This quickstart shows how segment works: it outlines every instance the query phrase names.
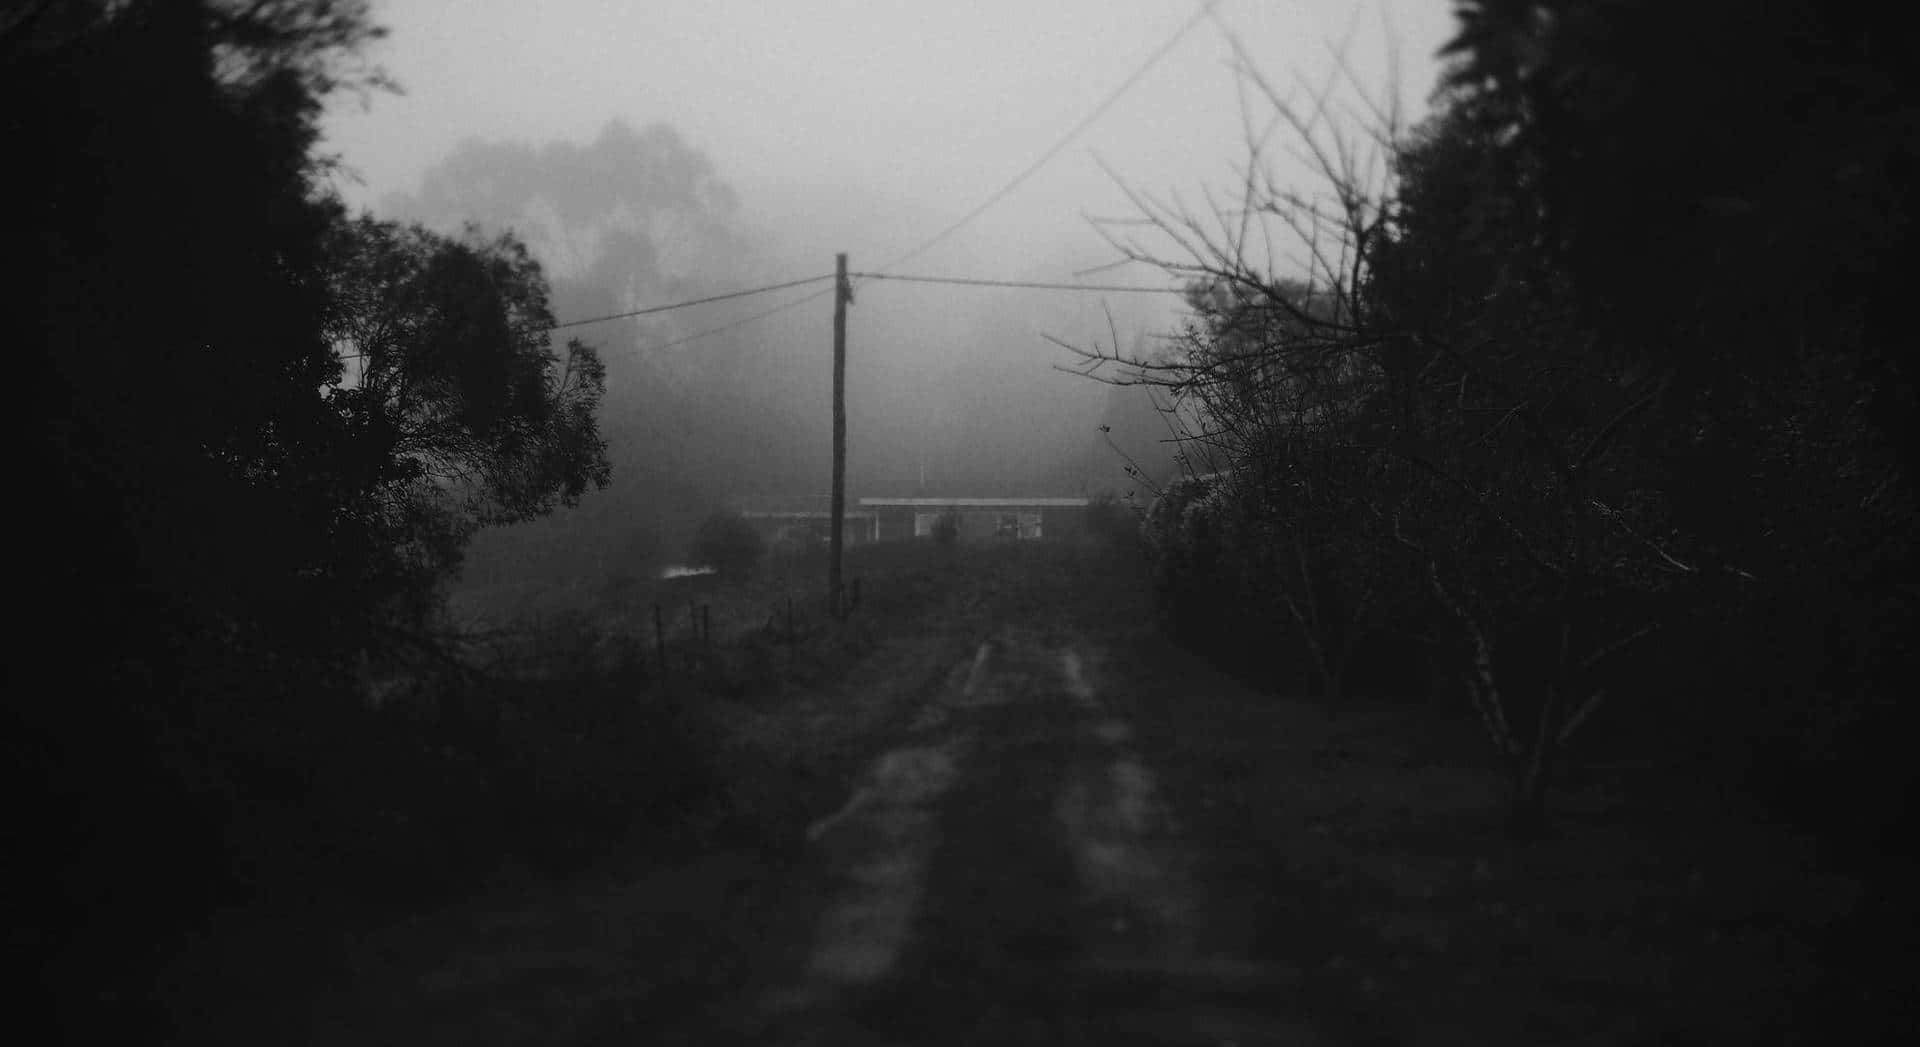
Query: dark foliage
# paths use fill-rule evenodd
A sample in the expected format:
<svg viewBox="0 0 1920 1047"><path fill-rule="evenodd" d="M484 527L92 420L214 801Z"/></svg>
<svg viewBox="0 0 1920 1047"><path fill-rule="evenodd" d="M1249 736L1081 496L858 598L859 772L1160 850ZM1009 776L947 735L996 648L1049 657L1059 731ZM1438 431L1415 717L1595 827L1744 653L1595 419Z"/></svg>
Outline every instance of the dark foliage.
<svg viewBox="0 0 1920 1047"><path fill-rule="evenodd" d="M1512 827L1530 835L1545 827L1545 798L1566 762L1602 753L1670 759L1805 818L1863 856L1896 838L1911 809L1912 771L1882 741L1903 734L1917 625L1911 359L1896 285L1915 244L1909 193L1917 104L1911 67L1872 19L1807 3L1663 5L1656 3L1466 2L1436 117L1410 132L1381 127L1393 178L1368 184L1352 143L1252 80L1320 167L1327 193L1287 192L1250 177L1240 208L1200 217L1140 198L1147 218L1193 255L1170 261L1117 245L1192 281L1193 322L1155 357L1085 354L1174 399L1184 448L1219 464L1160 493L1146 528L1167 620L1188 639L1286 678L1284 663L1304 661L1329 695L1353 687L1348 668L1387 657L1423 668L1386 677L1423 685L1427 666L1475 705L1513 782ZM1305 281L1266 270L1250 220L1300 237Z"/></svg>
<svg viewBox="0 0 1920 1047"><path fill-rule="evenodd" d="M58 869L44 915L64 926L113 898L152 899L114 888L116 859L179 856L147 867L159 890L186 891L183 904L219 890L223 802L239 788L216 768L223 753L250 746L256 712L287 709L341 683L335 567L363 552L336 529L336 507L351 484L339 453L346 433L317 392L340 368L321 331L328 306L319 248L333 213L310 196L308 178L317 104L312 71L368 32L352 25L282 50L256 50L252 34L291 31L295 5L262 5L250 19L230 8L186 3L46 4L3 29L0 85L11 98L41 101L9 108L5 132L25 162L8 165L24 213L10 244L23 263L15 320L23 387L34 389L17 451L35 510L23 515L26 591L37 605L21 649L36 652L10 705L9 764L28 775L43 857Z"/></svg>
<svg viewBox="0 0 1920 1047"><path fill-rule="evenodd" d="M554 312L570 319L617 313L635 301L671 301L703 297L755 281L756 246L738 225L734 194L702 152L664 123L636 128L614 119L588 141L533 144L467 138L422 174L417 191L387 196L379 212L453 237L475 226L491 232L510 229L548 264ZM691 537L704 508L760 484L777 487L805 468L810 442L781 436L789 422L766 409L768 386L790 380L745 341L722 338L691 354L640 351L698 329L677 327L685 315L667 312L640 322L585 327L603 350L609 378L600 417L620 483L569 511L481 532L467 548L467 581L541 582L561 577L592 582L620 568L630 527L644 520L677 555Z"/></svg>
<svg viewBox="0 0 1920 1047"><path fill-rule="evenodd" d="M1650 381L1658 399L1633 448L1643 490L1658 491L1681 558L1722 581L1692 586L1672 612L1677 627L1643 687L1665 704L1656 721L1680 732L1716 764L1859 842L1892 839L1896 820L1911 816L1912 774L1877 741L1904 730L1920 608L1914 552L1916 387L1903 284L1919 249L1911 190L1920 153L1920 78L1886 22L1831 5L1783 0L1770 3L1464 3L1451 84L1458 112L1482 128L1481 162L1524 189L1540 256L1564 273L1581 321L1630 375ZM1735 566L1751 577L1744 585L1724 584Z"/></svg>
<svg viewBox="0 0 1920 1047"><path fill-rule="evenodd" d="M345 355L344 375L325 395L351 435L356 485L365 494L343 514L367 534L369 547L383 554L369 574L402 594L422 592L451 570L476 527L533 519L608 483L611 473L594 417L604 390L604 370L592 347L568 341L563 361L549 348L547 286L538 264L513 237L449 239L427 231L364 218L335 223L325 244L331 308L325 333ZM363 599L375 603L382 594L369 591Z"/></svg>
<svg viewBox="0 0 1920 1047"><path fill-rule="evenodd" d="M216 906L273 897L277 902L370 882L362 857L459 835L406 828L435 818L436 796L462 794L478 751L449 743L444 725L422 733L367 707L367 670L445 654L423 630L438 580L474 524L538 513L606 478L593 415L599 377L591 352L571 346L564 369L546 351L545 282L516 244L448 242L373 223L351 223L317 190L316 119L328 91L380 85L356 52L377 35L360 0L134 0L110 4L56 1L10 6L0 20L0 90L17 101L0 120L9 149L8 188L20 207L7 244L17 258L12 341L23 397L15 442L24 607L3 733L18 817L11 828L15 940L37 959L67 1017L110 1022L152 945ZM360 350L353 376L342 367L343 335ZM367 339L358 322L386 322L390 338Z"/></svg>

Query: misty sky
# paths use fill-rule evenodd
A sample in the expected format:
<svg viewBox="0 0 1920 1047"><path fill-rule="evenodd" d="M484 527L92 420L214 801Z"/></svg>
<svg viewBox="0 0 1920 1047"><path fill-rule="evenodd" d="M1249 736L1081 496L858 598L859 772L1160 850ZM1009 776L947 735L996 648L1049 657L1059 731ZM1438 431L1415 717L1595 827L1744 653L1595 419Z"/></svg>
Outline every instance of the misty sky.
<svg viewBox="0 0 1920 1047"><path fill-rule="evenodd" d="M737 287L831 271L835 251L849 252L854 269L876 268L920 244L988 198L1081 120L1200 9L1194 0L654 0L645 4L612 0L408 0L375 4L376 19L392 31L372 56L406 91L335 103L324 144L347 168L335 182L350 202L367 207L419 189L421 176L463 140L587 143L616 118L635 128L668 123L735 192L754 256L742 259ZM1204 20L1094 125L1020 188L953 237L901 268L914 273L1058 281L1116 258L1083 216L1134 213L1094 155L1143 191L1201 202L1207 189L1229 187L1244 156L1241 112L1228 44L1217 26ZM1018 409L1048 440L1085 428L1104 391L1049 369L1071 359L1038 337L1043 332L1078 342L1109 339L1103 295L884 286L864 287L850 315L854 435L895 432L908 416L954 420L1015 389L1048 391ZM1398 97L1411 120L1421 114L1438 69L1432 54L1452 29L1448 0L1222 0L1216 12L1246 43L1267 77L1286 88L1323 81L1344 38L1350 66L1379 100L1392 96L1388 48L1397 49ZM764 323L749 337L793 344L788 355L807 361L830 344L827 298ZM1176 298L1107 295L1123 343L1174 322ZM780 296L707 307L679 320L696 330L778 304ZM1083 278L1103 282L1166 285L1155 270L1136 265ZM616 352L644 352L647 337L592 328L582 332Z"/></svg>

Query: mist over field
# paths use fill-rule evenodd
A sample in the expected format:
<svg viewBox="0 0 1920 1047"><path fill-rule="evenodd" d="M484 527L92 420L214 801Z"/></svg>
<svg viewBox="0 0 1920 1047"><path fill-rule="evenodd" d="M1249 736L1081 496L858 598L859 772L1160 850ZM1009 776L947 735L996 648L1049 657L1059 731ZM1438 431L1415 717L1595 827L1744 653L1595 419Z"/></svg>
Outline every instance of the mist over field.
<svg viewBox="0 0 1920 1047"><path fill-rule="evenodd" d="M337 104L324 126L343 166L335 184L380 215L455 233L467 222L516 230L548 270L559 320L604 316L831 273L835 253L849 252L853 269L985 279L1177 289L1162 273L1124 260L1093 220L1133 215L1125 190L1196 194L1228 184L1244 131L1241 94L1223 36L1192 32L1130 85L1126 78L1195 13L1166 3L994 10L850 4L781 9L719 3L623 12L592 5L568 13L578 28L557 33L551 16L493 3L461 7L457 31L431 4L383 12L392 33L373 50L405 93ZM847 482L851 497L1152 495L1123 469L1134 462L1155 486L1176 472L1169 432L1144 391L1110 388L1061 371L1080 362L1045 338L1150 351L1180 320L1179 295L862 282L849 321ZM617 483L575 509L476 540L469 575L564 578L602 570L634 547L676 556L699 518L723 506L824 499L830 474L831 299L820 285L567 330L597 346L609 372L602 422ZM1276 11L1252 4L1226 22L1250 33L1285 24L1265 57L1281 67L1297 54L1316 77L1337 74L1328 49L1340 45L1354 75L1400 67L1375 93L1418 111L1444 21L1434 4ZM1090 107L1125 83L1100 118L1071 135Z"/></svg>
<svg viewBox="0 0 1920 1047"><path fill-rule="evenodd" d="M643 531L657 536L665 552L683 545L695 520L722 507L825 498L830 473L831 305L813 285L771 298L775 306L799 303L775 316L702 335L769 308L764 299L584 325L576 334L598 347L609 371L602 426L618 483L578 508L481 540L472 554L480 561L530 542L516 573L523 577L602 569ZM1106 323L1097 301L1064 306L1045 291L871 283L863 288L851 321L847 398L852 446L847 482L856 495L1083 495L1124 485L1123 463L1096 427L1111 414L1132 430L1133 449L1165 475L1171 450L1156 445L1167 436L1144 392L1112 389L1054 369L1067 361L1034 324ZM454 233L470 223L519 232L551 275L556 317L587 318L719 295L831 266L831 254L803 263L781 248L781 233L749 224L737 194L708 159L665 123L638 128L614 118L586 142L508 143L469 138L425 173L416 191L385 194L375 207L380 215ZM1115 324L1143 340L1143 324L1164 312L1126 301L1112 304ZM1058 276L1059 262L1040 269L1024 256L996 277ZM822 227L808 238L831 246L833 231Z"/></svg>

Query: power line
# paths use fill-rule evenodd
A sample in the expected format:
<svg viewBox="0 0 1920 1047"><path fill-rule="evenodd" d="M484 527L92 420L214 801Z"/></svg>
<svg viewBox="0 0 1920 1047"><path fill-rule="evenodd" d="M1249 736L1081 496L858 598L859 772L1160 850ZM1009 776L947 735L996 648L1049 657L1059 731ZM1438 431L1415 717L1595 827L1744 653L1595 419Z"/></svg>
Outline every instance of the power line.
<svg viewBox="0 0 1920 1047"><path fill-rule="evenodd" d="M946 277L877 273L854 273L849 276L873 280L890 280L922 283L1055 290L1103 292L1176 294L1184 293L1183 289L1177 288L1130 285L1108 285L1004 280L980 278Z"/></svg>
<svg viewBox="0 0 1920 1047"><path fill-rule="evenodd" d="M653 314L714 302L760 294L832 279L835 275L830 273L782 283L720 294L706 297L555 324L550 326L549 331L601 322Z"/></svg>
<svg viewBox="0 0 1920 1047"><path fill-rule="evenodd" d="M825 289L742 318L699 331L673 340L641 347L641 352L652 352L674 347L714 334L753 322L822 298L833 292L833 287Z"/></svg>
<svg viewBox="0 0 1920 1047"><path fill-rule="evenodd" d="M913 282L1059 290L1149 293L1181 293L1180 289L1136 286L1071 284L991 280L971 278L950 278L878 273L851 273L850 278L867 279L883 279ZM832 293L831 287L784 303L774 307L675 339L642 347L641 352L652 352L671 348L759 320L820 299Z"/></svg>
<svg viewBox="0 0 1920 1047"><path fill-rule="evenodd" d="M912 250L884 265L883 269L895 268L923 254L977 218L1008 195L1051 160L1077 137L1101 117L1204 19L1211 15L1219 0L1207 0L1200 9L1090 112L1028 166L980 204Z"/></svg>
<svg viewBox="0 0 1920 1047"><path fill-rule="evenodd" d="M1205 0L1202 7L1090 112L1029 165L972 210L913 249L881 267L890 269L912 260L956 233L1013 192L1116 104L1120 97L1147 75L1191 30L1212 13L1219 0ZM683 302L557 324L551 330L655 313L832 279L830 274L785 283ZM826 296L834 290L830 288L678 339L645 347L644 352L670 348L765 318ZM851 274L854 278L913 280L923 282L971 283L993 286L1024 286L1044 289L1099 290L1089 285L1050 285L956 279L946 280L867 273ZM1172 293L1166 288L1115 288L1109 290Z"/></svg>
<svg viewBox="0 0 1920 1047"><path fill-rule="evenodd" d="M869 272L849 273L850 278L953 285L1096 292L1178 294L1182 289L1131 285L1107 285L1001 280L981 278L947 277ZM604 316L556 324L550 330L668 311L694 305L795 287L834 278L832 273L775 285ZM783 303L774 307L672 340L646 346L640 351L649 352L667 349L777 314L824 297L832 292L832 287Z"/></svg>

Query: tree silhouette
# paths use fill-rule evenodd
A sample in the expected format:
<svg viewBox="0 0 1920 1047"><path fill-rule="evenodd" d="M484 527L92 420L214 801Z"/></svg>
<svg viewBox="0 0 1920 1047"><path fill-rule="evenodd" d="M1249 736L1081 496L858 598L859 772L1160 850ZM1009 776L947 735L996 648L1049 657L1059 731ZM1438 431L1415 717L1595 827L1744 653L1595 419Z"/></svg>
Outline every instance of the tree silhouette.
<svg viewBox="0 0 1920 1047"><path fill-rule="evenodd" d="M13 577L31 612L15 641L34 655L11 666L5 744L22 816L15 823L26 937L46 960L47 992L69 1019L106 1022L136 1004L144 947L216 904L347 879L359 834L407 798L356 784L381 769L436 758L369 711L356 673L360 656L429 603L435 566L457 547L461 517L475 522L536 514L606 478L592 416L600 377L591 351L549 356L544 281L513 243L454 243L344 220L320 187L316 121L327 93L380 85L357 51L377 35L360 0L48 0L0 14L0 91L23 101L5 115L8 187L20 206L7 243L20 265L11 339L22 390L15 416L21 558ZM355 319L392 325L343 367Z"/></svg>

